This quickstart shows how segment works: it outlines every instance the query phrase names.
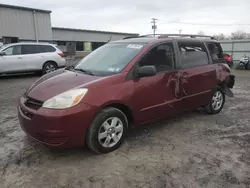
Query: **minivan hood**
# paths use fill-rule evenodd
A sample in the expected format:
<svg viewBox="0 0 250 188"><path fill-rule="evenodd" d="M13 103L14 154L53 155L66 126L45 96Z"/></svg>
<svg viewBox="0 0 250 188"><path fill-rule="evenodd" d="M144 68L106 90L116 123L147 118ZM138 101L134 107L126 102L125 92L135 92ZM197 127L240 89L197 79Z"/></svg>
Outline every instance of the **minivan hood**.
<svg viewBox="0 0 250 188"><path fill-rule="evenodd" d="M31 98L44 102L49 99L59 94L74 88L79 87L83 87L92 82L99 79L103 79L103 77L99 77L71 71L68 71L64 69L60 69L60 70L45 75L31 85L31 87L27 90L26 95Z"/></svg>

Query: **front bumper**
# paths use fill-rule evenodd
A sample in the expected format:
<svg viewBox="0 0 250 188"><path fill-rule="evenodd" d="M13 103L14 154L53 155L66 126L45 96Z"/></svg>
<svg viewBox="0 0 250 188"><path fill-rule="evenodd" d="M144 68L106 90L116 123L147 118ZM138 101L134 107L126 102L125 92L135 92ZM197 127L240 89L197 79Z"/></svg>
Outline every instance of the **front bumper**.
<svg viewBox="0 0 250 188"><path fill-rule="evenodd" d="M81 103L71 108L63 110L55 110L43 108L33 108L26 106L26 99L23 97L21 97L19 102L18 111L18 116L20 125L23 130L28 136L41 143L50 147L63 148L68 148L72 147L83 146L85 141L85 134L87 129L91 123L94 117L98 110L98 107L93 106L83 103Z"/></svg>

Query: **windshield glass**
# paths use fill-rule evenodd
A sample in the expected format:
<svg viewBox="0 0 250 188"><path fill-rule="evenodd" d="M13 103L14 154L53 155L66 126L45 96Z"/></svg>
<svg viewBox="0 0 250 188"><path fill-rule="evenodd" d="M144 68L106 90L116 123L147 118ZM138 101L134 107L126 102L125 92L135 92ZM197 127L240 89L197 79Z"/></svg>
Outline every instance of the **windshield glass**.
<svg viewBox="0 0 250 188"><path fill-rule="evenodd" d="M9 44L4 44L6 45L0 46L0 51L3 50L3 49L8 47L12 45Z"/></svg>
<svg viewBox="0 0 250 188"><path fill-rule="evenodd" d="M0 46L0 51L4 48L8 47L10 45L4 45Z"/></svg>
<svg viewBox="0 0 250 188"><path fill-rule="evenodd" d="M101 76L105 76L119 73L143 48L146 44L135 44L121 43L117 43L115 44L107 44L101 47L94 51L84 58L76 65L75 69L78 70L82 70L87 71L92 74L94 75Z"/></svg>

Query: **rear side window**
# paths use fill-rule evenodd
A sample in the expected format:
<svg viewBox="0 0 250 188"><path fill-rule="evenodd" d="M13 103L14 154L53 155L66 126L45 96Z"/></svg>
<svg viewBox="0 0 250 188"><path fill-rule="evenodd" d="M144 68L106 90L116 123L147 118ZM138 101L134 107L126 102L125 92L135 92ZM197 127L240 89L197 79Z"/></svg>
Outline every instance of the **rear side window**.
<svg viewBox="0 0 250 188"><path fill-rule="evenodd" d="M55 52L56 50L55 48L49 45L22 45L22 54L31 54L42 53Z"/></svg>
<svg viewBox="0 0 250 188"><path fill-rule="evenodd" d="M209 61L207 53L204 45L200 42L178 42L179 52L180 50L180 55L182 66L182 68L186 68L191 67L205 65L209 63Z"/></svg>
<svg viewBox="0 0 250 188"><path fill-rule="evenodd" d="M54 52L57 50L55 48L49 45L41 45L43 46L39 46L41 47L41 52L43 53L50 52Z"/></svg>
<svg viewBox="0 0 250 188"><path fill-rule="evenodd" d="M22 45L21 48L22 55L23 53L24 55L27 54L33 54L40 53L39 46L37 45Z"/></svg>

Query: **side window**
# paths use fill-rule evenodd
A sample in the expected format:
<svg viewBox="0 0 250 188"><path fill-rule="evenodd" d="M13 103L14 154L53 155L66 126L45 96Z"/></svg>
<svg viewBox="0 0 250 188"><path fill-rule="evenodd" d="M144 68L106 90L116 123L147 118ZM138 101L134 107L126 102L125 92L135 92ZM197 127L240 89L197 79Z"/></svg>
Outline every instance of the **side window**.
<svg viewBox="0 0 250 188"><path fill-rule="evenodd" d="M22 54L26 55L29 54L33 54L40 53L38 47L38 45L22 45L21 50L22 48L21 52L22 50Z"/></svg>
<svg viewBox="0 0 250 188"><path fill-rule="evenodd" d="M215 63L219 61L224 60L223 53L222 49L219 43L207 43L207 46L209 50L209 52L211 56L213 62Z"/></svg>
<svg viewBox="0 0 250 188"><path fill-rule="evenodd" d="M174 66L175 60L174 50L173 45L172 43L167 43L165 44L161 44L157 46L152 49L140 60L138 65L141 67L142 66L149 65L153 65L156 67L156 71L159 72L163 72L168 70L172 70Z"/></svg>
<svg viewBox="0 0 250 188"><path fill-rule="evenodd" d="M42 45L41 48L42 53L50 52L54 52L57 50L55 48L49 45Z"/></svg>
<svg viewBox="0 0 250 188"><path fill-rule="evenodd" d="M201 42L178 42L178 46L180 51L180 57L183 69L184 68L205 65L209 63L208 55L204 46Z"/></svg>
<svg viewBox="0 0 250 188"><path fill-rule="evenodd" d="M7 54L6 55L10 56L11 55L20 55L21 53L21 46L17 45L15 46L13 46L6 49L3 51Z"/></svg>

